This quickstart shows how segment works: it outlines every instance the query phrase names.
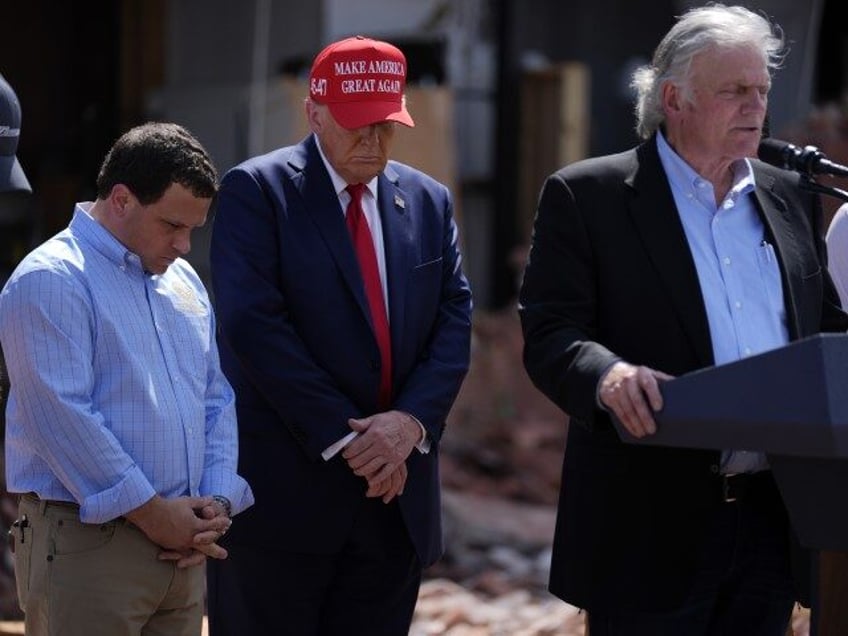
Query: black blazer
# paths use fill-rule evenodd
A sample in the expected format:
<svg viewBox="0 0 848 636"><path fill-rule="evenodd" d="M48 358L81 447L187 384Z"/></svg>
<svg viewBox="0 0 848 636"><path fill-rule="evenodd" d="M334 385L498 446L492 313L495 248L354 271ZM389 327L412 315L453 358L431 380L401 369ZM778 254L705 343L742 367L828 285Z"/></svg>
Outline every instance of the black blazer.
<svg viewBox="0 0 848 636"><path fill-rule="evenodd" d="M718 451L628 446L619 441L607 413L597 407L596 390L601 375L617 358L677 375L714 364L709 326L694 263L654 139L624 153L578 162L551 175L543 186L519 307L525 339L524 362L533 383L571 417L561 488L550 581L551 591L569 602L585 608L660 609L678 606L687 590L706 520L719 501ZM796 339L823 331L846 331L848 323L826 269L819 199L797 189L797 176L752 159L756 182L755 202L780 263L790 338Z"/></svg>

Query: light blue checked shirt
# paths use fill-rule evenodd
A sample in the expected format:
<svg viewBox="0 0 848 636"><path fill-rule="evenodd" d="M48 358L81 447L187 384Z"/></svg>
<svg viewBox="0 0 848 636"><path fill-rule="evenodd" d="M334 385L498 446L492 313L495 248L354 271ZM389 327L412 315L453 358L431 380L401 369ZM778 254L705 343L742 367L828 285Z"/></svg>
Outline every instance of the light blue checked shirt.
<svg viewBox="0 0 848 636"><path fill-rule="evenodd" d="M230 500L234 514L254 503L247 481L237 475L237 438L233 391L220 369L216 344L214 318L208 296L198 276L187 262L179 258L163 275L146 275L139 259L88 214L91 203L78 204L69 227L26 256L0 294L0 336L12 384L7 409L6 452L7 489L11 492L34 492L43 499L79 502L82 522L99 523L127 514L157 494L166 497L221 494Z"/></svg>
<svg viewBox="0 0 848 636"><path fill-rule="evenodd" d="M789 339L780 270L774 248L765 238L764 227L752 198L756 180L747 159L735 162L733 185L723 201L717 205L712 184L701 177L672 149L660 132L657 136L659 156L668 178L684 230L696 267L708 320L715 362L719 365L786 345ZM722 473L755 472L768 466L764 455L760 453L725 451L722 460Z"/></svg>

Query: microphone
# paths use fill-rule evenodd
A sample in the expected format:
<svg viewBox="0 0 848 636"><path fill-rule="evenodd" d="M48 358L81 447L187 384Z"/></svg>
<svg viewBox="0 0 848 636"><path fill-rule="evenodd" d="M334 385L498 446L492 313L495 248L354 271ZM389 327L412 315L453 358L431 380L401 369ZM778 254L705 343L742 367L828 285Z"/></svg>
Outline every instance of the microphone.
<svg viewBox="0 0 848 636"><path fill-rule="evenodd" d="M799 147L787 142L771 138L763 138L759 145L758 157L763 161L779 168L800 172L810 176L817 174L825 174L848 177L848 167L839 164L828 160L818 148L811 146Z"/></svg>

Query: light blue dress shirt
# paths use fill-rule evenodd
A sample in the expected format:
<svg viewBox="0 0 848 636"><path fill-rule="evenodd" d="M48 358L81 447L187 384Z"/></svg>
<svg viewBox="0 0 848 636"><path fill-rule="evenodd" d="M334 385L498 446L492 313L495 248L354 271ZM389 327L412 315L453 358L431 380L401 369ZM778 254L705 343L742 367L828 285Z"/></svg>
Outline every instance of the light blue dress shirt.
<svg viewBox="0 0 848 636"><path fill-rule="evenodd" d="M229 498L234 514L253 504L253 496L247 483L237 474L237 434L233 391L220 369L211 304L199 277L185 260L177 259L162 276L144 273L140 260L87 213L91 203L78 204L69 227L26 256L0 294L0 335L11 382L6 425L6 478L9 492L34 492L43 499L79 502L82 522L99 523L127 514L157 494L166 497L219 494Z"/></svg>
<svg viewBox="0 0 848 636"><path fill-rule="evenodd" d="M753 172L747 159L735 162L732 187L722 202L717 205L712 184L697 174L669 145L662 135L658 133L657 140L660 159L667 175L682 224L695 263L709 324L715 363L719 365L783 346L789 339L780 270L773 247L765 238L764 227L753 200L755 181ZM768 466L763 454L744 452L724 452L721 472L729 473L754 471Z"/></svg>

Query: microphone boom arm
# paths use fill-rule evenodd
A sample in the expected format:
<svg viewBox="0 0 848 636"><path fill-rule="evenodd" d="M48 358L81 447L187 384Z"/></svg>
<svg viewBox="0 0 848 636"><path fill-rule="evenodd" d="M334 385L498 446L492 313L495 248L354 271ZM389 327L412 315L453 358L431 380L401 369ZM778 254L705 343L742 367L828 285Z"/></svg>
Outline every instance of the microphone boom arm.
<svg viewBox="0 0 848 636"><path fill-rule="evenodd" d="M808 174L801 174L801 176L799 184L802 189L816 193L830 196L841 199L843 201L848 202L848 192L838 188L823 185L813 180L813 178Z"/></svg>

